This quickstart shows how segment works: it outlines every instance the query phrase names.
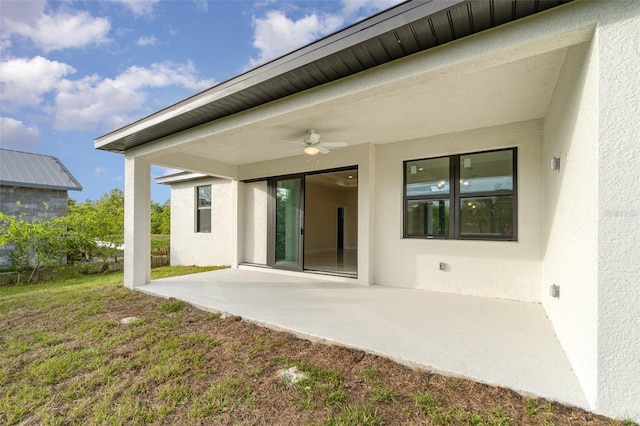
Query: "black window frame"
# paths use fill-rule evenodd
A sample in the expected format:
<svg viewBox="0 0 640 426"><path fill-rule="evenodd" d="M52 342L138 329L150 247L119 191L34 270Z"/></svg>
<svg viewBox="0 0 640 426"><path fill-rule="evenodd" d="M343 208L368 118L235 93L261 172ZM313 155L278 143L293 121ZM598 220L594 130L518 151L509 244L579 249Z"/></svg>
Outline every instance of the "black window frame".
<svg viewBox="0 0 640 426"><path fill-rule="evenodd" d="M197 185L195 188L195 233L211 233L212 227L212 217L211 213L212 209L212 187L211 183L206 185ZM200 206L200 189L205 187L209 187L209 194L210 198L209 202L209 206ZM208 220L209 218L208 229L203 230L201 220L201 212L208 209L209 213Z"/></svg>
<svg viewBox="0 0 640 426"><path fill-rule="evenodd" d="M517 173L518 165L517 147L505 148L456 154L407 160L403 161L403 238L410 239L444 239L467 240L498 241L518 241L518 177ZM460 189L461 178L460 161L462 157L501 151L512 151L512 186L510 190L500 189L502 190L469 192L462 193ZM461 200L471 198L505 197L512 196L512 235L461 234L461 217L460 206ZM407 173L409 163L444 158L449 158L449 194L407 195ZM407 229L408 223L409 201L440 200L449 200L449 234L434 235L418 234L409 234Z"/></svg>

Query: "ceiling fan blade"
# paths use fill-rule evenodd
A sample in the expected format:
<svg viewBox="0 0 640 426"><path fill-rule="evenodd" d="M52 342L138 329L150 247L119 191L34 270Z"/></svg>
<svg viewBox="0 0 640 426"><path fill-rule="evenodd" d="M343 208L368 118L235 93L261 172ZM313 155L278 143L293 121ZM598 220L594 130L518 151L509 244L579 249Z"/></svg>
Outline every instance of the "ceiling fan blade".
<svg viewBox="0 0 640 426"><path fill-rule="evenodd" d="M279 140L279 142L289 143L292 144L296 144L303 145L306 143L298 141L283 140Z"/></svg>
<svg viewBox="0 0 640 426"><path fill-rule="evenodd" d="M348 143L344 142L321 142L322 145L326 147L344 147L348 146Z"/></svg>
<svg viewBox="0 0 640 426"><path fill-rule="evenodd" d="M322 154L328 154L330 151L321 144L316 144L315 147L317 147Z"/></svg>

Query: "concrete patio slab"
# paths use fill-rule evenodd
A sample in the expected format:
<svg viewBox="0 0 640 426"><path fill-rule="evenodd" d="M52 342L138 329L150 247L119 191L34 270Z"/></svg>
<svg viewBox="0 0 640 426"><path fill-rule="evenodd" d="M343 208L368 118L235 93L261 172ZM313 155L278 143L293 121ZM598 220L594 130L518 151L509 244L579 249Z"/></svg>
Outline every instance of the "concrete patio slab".
<svg viewBox="0 0 640 426"><path fill-rule="evenodd" d="M403 363L420 366L544 397L588 409L585 397L542 306L537 304L375 285L370 287L328 280L307 274L298 276L242 269L226 269L217 271L157 280L137 289L160 296L181 299L202 308L237 315L254 322L291 331L299 335L333 342L389 357Z"/></svg>

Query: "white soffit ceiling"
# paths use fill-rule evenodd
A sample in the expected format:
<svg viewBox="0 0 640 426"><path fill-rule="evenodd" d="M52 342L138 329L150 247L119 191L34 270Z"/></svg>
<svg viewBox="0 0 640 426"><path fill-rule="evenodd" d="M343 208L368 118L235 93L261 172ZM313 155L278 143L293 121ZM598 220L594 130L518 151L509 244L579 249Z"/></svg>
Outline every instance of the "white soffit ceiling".
<svg viewBox="0 0 640 426"><path fill-rule="evenodd" d="M175 150L234 165L243 165L296 155L291 144L279 142L283 140L304 140L306 129L315 128L325 141L335 140L348 142L351 146L364 143L384 144L544 117L568 48L562 48L542 54L480 70L457 71L453 73L426 73L412 79L372 89L328 103L298 110L280 117L180 145ZM170 160L170 150L162 154L163 160ZM328 155L339 155L340 148L336 148Z"/></svg>

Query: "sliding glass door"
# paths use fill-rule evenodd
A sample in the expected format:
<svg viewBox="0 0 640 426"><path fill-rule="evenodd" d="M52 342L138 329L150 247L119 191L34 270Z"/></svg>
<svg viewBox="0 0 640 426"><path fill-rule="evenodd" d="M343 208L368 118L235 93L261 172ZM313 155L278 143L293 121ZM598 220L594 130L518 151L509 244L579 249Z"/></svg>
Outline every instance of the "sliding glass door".
<svg viewBox="0 0 640 426"><path fill-rule="evenodd" d="M344 276L357 277L358 208L358 167L345 168L283 176L270 178L268 182L269 193L267 211L268 234L267 254L268 266L279 269L335 274Z"/></svg>
<svg viewBox="0 0 640 426"><path fill-rule="evenodd" d="M298 177L276 178L273 187L275 191L274 197L275 201L275 252L273 258L273 265L280 268L298 270L302 270L303 226L303 177L297 176Z"/></svg>

